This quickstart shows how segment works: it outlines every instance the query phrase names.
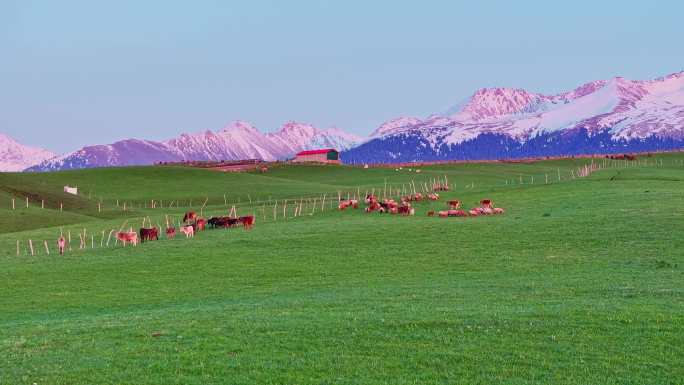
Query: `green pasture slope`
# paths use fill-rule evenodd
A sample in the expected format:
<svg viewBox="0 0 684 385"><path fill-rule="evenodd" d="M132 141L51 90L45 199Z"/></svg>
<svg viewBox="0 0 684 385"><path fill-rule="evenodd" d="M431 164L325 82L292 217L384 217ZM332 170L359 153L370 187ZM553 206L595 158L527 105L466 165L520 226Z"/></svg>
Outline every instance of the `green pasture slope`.
<svg viewBox="0 0 684 385"><path fill-rule="evenodd" d="M684 154L663 154L633 162L595 162L609 166L583 179L571 177L588 159L517 163L479 163L423 167L410 170L352 168L333 166L278 166L265 173L228 174L196 169L153 167L89 170L43 174L0 174L0 384L627 384L683 384L684 378ZM162 225L167 214L176 222L191 203L206 216L220 214L235 204L240 214L257 214L255 229L206 230L192 239L159 240L136 247L100 247L103 232L122 227L139 227L144 216ZM437 202L420 202L415 218L332 210L329 199L359 191L403 188L446 175L454 189ZM446 200L456 198L473 207L481 198L490 198L507 212L502 216L441 219L425 215L428 210L443 208ZM72 235L72 250L65 256L55 255L54 243L61 230ZM293 218L293 200L317 199L315 208L304 200L304 215ZM65 184L79 186L80 196L68 196L60 191ZM87 249L79 250L77 233L86 229ZM46 255L42 241L49 240L52 254ZM287 219L282 217L283 200L288 199ZM277 220L273 221L273 202L278 201ZM160 201L158 208L149 209L151 199ZM34 243L34 257L28 249L28 239ZM325 193L327 200L322 213L319 206ZM183 207L167 208L172 200Z"/></svg>

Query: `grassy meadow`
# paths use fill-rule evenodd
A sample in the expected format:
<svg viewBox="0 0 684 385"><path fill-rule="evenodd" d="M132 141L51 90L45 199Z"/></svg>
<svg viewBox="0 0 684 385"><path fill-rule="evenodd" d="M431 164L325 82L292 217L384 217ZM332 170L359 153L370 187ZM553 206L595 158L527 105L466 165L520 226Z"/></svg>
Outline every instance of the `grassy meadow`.
<svg viewBox="0 0 684 385"><path fill-rule="evenodd" d="M304 165L275 165L266 173L226 173L179 167L140 167L84 170L41 174L0 173L0 373L0 384L627 384L682 384L684 373L684 154L672 153L626 161L593 160L602 167L588 177L576 178L577 170L592 161L586 158L522 163L466 163L402 169ZM178 237L126 248L105 241L111 229L139 228L145 216L164 227L167 215L175 224L188 209L210 215L226 215L234 205L240 215L257 215L255 229L206 230L189 239ZM418 202L414 218L334 209L339 195L406 191L446 176L452 188L436 202ZM429 218L426 211L446 208L446 200L459 199L472 208L484 197L507 210L504 215L472 218ZM72 234L71 250L59 257L54 244L60 232ZM69 196L61 191L64 185L78 185L79 196ZM86 248L79 249L78 233L86 229ZM301 204L303 215L294 217L295 207Z"/></svg>

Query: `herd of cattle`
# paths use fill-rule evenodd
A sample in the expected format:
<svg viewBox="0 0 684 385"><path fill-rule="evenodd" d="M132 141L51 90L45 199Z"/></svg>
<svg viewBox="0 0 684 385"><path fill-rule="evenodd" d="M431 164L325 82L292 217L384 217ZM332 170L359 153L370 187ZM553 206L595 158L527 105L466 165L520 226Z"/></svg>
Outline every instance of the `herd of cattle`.
<svg viewBox="0 0 684 385"><path fill-rule="evenodd" d="M251 229L255 223L255 216L232 217L228 216L212 217L207 220L198 216L194 211L186 212L177 230L175 226L167 226L165 232L167 239L175 238L177 231L192 239L197 232L205 230L209 226L213 228L229 228L242 226L246 229ZM440 199L439 193L433 192L425 194L417 193L401 197L398 203L395 199L380 199L371 193L365 197L366 206L363 210L367 213L377 212L409 216L415 215L415 208L411 205L415 202L426 200L436 201ZM450 217L473 217L477 216L503 214L505 209L494 207L490 199L482 199L479 206L467 210L461 209L462 202L458 200L447 200L447 209L438 211L428 211L427 216ZM140 228L139 232L131 231L124 232L120 231L116 233L116 240L121 241L124 246L128 243L136 245L140 242L158 240L160 231L158 226L148 228L144 227ZM338 210L345 210L349 208L359 209L359 201L355 199L347 199L339 201Z"/></svg>
<svg viewBox="0 0 684 385"><path fill-rule="evenodd" d="M229 228L241 226L248 230L252 228L255 223L255 216L228 217L230 216L212 217L208 219L199 217L193 210L185 214L179 227L178 231L186 236L186 238L192 238L197 232L205 230L209 225L213 228ZM123 246L129 243L136 245L140 242L159 240L159 227L155 226L149 228L141 227L138 233L134 231L123 232L119 231L116 235L117 240L122 242ZM177 233L176 227L172 226L167 226L165 232L167 239L174 239Z"/></svg>
<svg viewBox="0 0 684 385"><path fill-rule="evenodd" d="M366 196L365 200L366 206L364 211L368 213L374 212L404 215L415 215L415 210L412 206L412 202L421 201L425 199L435 201L440 199L439 194L433 192L425 195L418 193L402 197L398 203L393 199L386 199L380 200L374 195L370 194ZM503 214L504 208L493 207L493 202L489 199L484 199L480 201L480 206L465 210L461 209L462 202L458 200L451 200L447 202L448 209L436 213L433 211L428 211L428 216L451 217L462 217L488 215ZM353 199L341 200L338 209L345 210L348 208L359 208L359 204L358 200Z"/></svg>

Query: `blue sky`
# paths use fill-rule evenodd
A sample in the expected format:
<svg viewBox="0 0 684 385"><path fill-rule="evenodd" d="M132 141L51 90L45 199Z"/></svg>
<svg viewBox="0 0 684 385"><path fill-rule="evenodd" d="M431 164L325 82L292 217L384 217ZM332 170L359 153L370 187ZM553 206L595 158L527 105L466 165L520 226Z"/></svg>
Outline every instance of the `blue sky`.
<svg viewBox="0 0 684 385"><path fill-rule="evenodd" d="M183 132L218 129L234 119L248 120L263 131L273 131L288 119L307 122L323 128L333 126L364 135L388 119L406 115L422 117L449 108L482 87L503 86L553 93L573 88L584 82L616 76L647 80L684 69L684 52L682 48L684 1L512 1L508 0L452 1L121 1L56 1L0 0L0 131L24 143L43 146L58 152L73 150L85 144L106 143L128 137L164 140Z"/></svg>

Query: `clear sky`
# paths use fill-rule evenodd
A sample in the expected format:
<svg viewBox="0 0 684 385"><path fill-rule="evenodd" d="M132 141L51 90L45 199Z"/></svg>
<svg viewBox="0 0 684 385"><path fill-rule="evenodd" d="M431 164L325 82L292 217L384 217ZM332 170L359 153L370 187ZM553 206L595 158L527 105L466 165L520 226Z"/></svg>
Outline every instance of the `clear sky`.
<svg viewBox="0 0 684 385"><path fill-rule="evenodd" d="M406 115L421 117L447 109L481 87L504 86L553 93L573 88L584 82L616 76L647 80L684 69L684 1L601 0L547 1L518 0L388 1L287 1L283 0L201 1L102 1L0 0L0 131L26 144L39 145L60 153L86 144L107 143L129 137L163 140L184 132L218 129L234 119L248 120L263 131L273 131L288 119L307 122L323 128L333 126L364 135L388 119Z"/></svg>

